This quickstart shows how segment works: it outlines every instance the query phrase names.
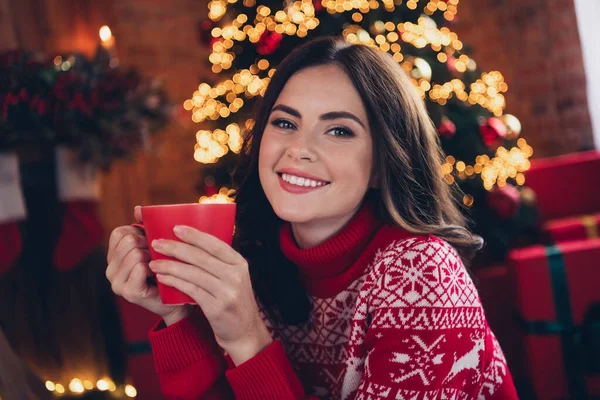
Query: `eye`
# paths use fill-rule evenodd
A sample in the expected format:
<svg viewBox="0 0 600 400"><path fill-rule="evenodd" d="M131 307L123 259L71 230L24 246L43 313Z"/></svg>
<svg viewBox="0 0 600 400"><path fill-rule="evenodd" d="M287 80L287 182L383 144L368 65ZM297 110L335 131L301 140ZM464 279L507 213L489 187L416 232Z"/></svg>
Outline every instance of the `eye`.
<svg viewBox="0 0 600 400"><path fill-rule="evenodd" d="M355 136L355 134L350 129L343 127L339 126L341 127L336 127L327 132L327 134L332 136L349 138Z"/></svg>
<svg viewBox="0 0 600 400"><path fill-rule="evenodd" d="M290 129L295 129L295 125L289 121L284 119L276 119L272 121L271 124L272 125L278 128L285 129L283 130Z"/></svg>

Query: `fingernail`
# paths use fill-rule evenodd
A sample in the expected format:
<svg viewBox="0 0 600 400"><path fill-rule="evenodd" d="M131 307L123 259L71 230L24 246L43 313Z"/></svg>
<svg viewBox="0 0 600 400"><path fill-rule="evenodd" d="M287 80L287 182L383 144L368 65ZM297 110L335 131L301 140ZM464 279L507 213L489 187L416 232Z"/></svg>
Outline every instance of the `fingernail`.
<svg viewBox="0 0 600 400"><path fill-rule="evenodd" d="M159 239L155 240L152 243L153 248L158 249L162 248L163 244L161 240Z"/></svg>
<svg viewBox="0 0 600 400"><path fill-rule="evenodd" d="M181 235L185 234L185 227L178 225L174 227L173 230L175 234Z"/></svg>

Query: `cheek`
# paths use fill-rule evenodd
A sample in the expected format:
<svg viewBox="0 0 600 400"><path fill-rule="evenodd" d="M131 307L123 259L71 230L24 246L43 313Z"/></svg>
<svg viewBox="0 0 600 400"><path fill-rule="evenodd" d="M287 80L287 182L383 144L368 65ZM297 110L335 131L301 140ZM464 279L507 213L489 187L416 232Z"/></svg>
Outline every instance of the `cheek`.
<svg viewBox="0 0 600 400"><path fill-rule="evenodd" d="M339 179L343 179L345 186L349 186L359 191L367 188L370 182L373 160L371 146L358 146L352 151L347 151L337 154L335 158L330 158L331 164L336 171ZM334 154L332 151L330 155Z"/></svg>
<svg viewBox="0 0 600 400"><path fill-rule="evenodd" d="M265 133L260 144L258 161L259 163L259 176L262 183L264 187L265 180L270 172L272 172L279 158L278 152L279 153L278 147L276 141L272 140L266 132Z"/></svg>

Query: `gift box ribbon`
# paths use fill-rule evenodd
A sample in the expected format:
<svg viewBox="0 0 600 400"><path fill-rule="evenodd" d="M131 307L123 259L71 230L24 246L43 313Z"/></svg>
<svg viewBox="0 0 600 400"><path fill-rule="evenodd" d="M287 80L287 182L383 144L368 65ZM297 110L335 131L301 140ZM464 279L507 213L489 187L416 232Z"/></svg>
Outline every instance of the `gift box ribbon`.
<svg viewBox="0 0 600 400"><path fill-rule="evenodd" d="M127 344L127 353L131 356L150 353L152 352L151 346L149 342L147 341L138 341L134 342L131 342Z"/></svg>
<svg viewBox="0 0 600 400"><path fill-rule="evenodd" d="M586 231L587 238L597 238L599 237L598 228L598 221L595 215L587 215L580 218L584 227Z"/></svg>
<svg viewBox="0 0 600 400"><path fill-rule="evenodd" d="M581 360L585 351L599 348L600 344L600 318L597 311L598 305L593 305L594 312L588 314L582 325L578 326L574 324L571 308L570 297L563 256L558 246L548 246L546 249L557 321L529 321L519 316L521 326L527 334L538 335L553 335L560 334L564 365L569 391L572 398L581 399L588 397L586 384L584 376L585 369L598 371L597 360L587 363L587 368L582 368ZM592 354L591 359L595 358Z"/></svg>

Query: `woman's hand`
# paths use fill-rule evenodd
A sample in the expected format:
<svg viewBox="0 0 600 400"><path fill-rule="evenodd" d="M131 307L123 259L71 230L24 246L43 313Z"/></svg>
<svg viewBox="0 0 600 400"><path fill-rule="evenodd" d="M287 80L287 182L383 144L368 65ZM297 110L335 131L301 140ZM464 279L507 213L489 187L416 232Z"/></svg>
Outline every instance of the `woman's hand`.
<svg viewBox="0 0 600 400"><path fill-rule="evenodd" d="M148 265L150 258L146 237L140 229L130 226L122 226L113 230L110 237L107 260L108 264L106 275L111 284L113 292L129 301L142 307L162 317L167 326L172 324L186 317L189 311L189 307L164 305L160 300L157 287L147 283L147 278L152 275ZM135 208L134 215L137 221L142 222L140 206Z"/></svg>
<svg viewBox="0 0 600 400"><path fill-rule="evenodd" d="M230 246L210 235L187 226L175 226L174 233L182 242L167 240L156 240L151 244L156 251L176 259L179 261L157 260L150 263L151 270L157 273L157 278L162 283L180 290L194 299L202 309L213 330L217 342L230 356L237 366L254 356L271 343L272 339L260 317L252 288L246 260Z"/></svg>

